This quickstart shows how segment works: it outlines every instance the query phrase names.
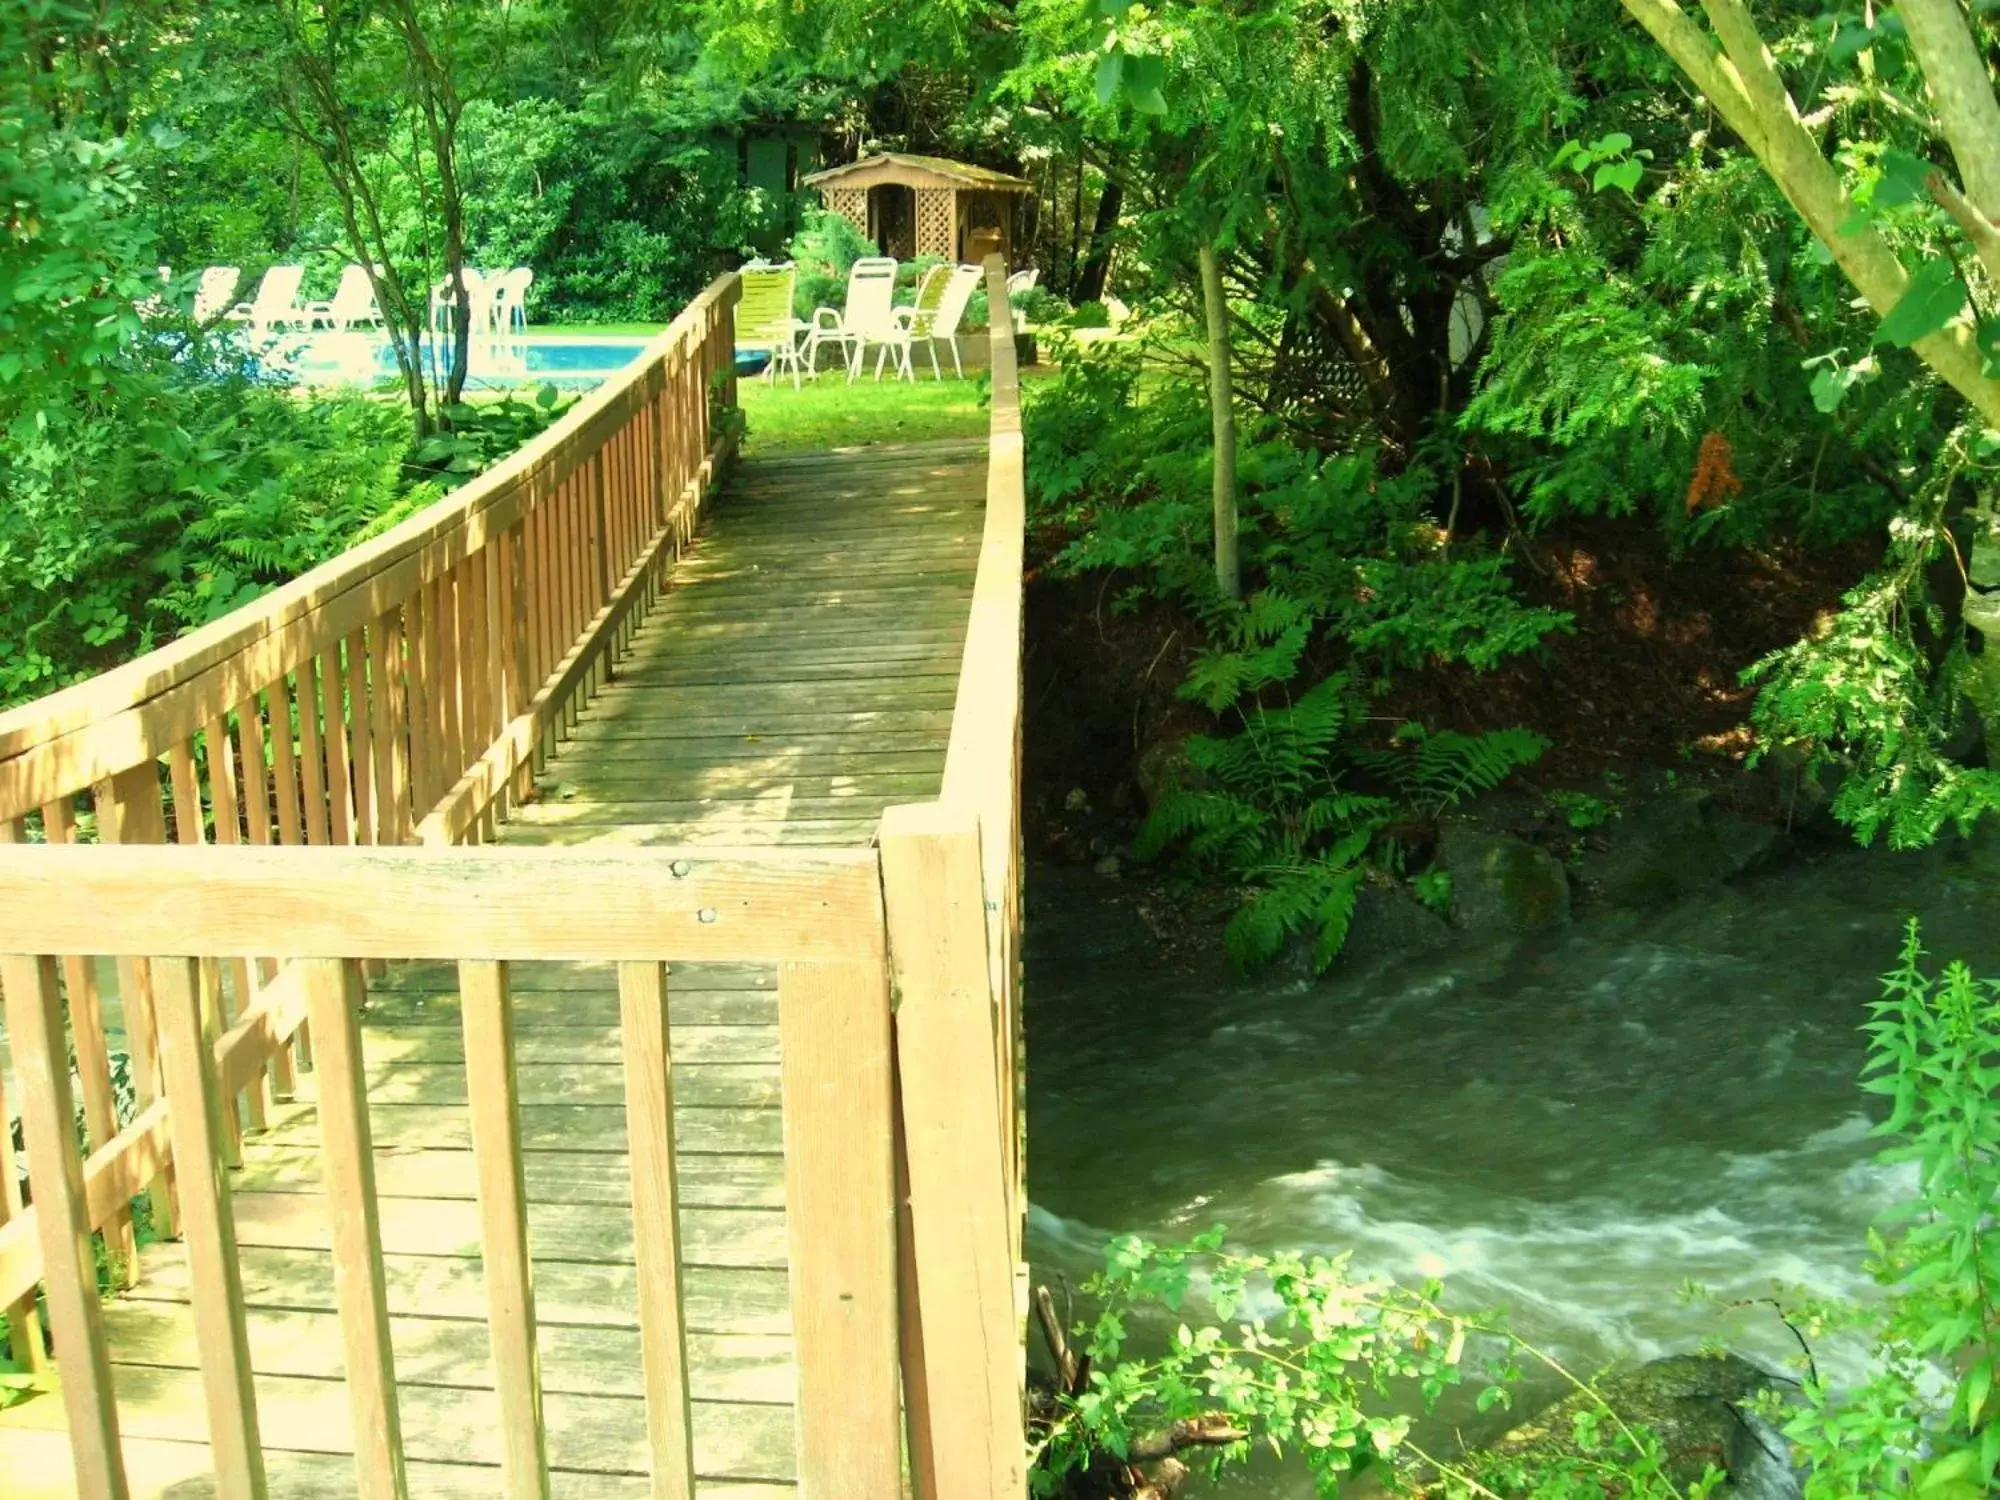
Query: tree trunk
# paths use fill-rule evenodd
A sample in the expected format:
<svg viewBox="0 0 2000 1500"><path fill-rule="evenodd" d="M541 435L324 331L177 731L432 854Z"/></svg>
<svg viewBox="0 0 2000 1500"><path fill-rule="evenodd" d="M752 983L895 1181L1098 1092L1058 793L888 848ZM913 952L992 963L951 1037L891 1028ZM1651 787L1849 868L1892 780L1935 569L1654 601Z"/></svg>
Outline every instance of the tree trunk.
<svg viewBox="0 0 2000 1500"><path fill-rule="evenodd" d="M1078 302L1101 301L1104 295L1114 238L1122 209L1123 187L1108 177L1098 201L1088 255L1079 274L1077 297Z"/></svg>
<svg viewBox="0 0 2000 1500"><path fill-rule="evenodd" d="M1236 439L1228 314L1216 252L1213 245L1204 243L1198 252L1207 328L1214 458L1213 469L1213 523L1215 572L1218 587L1225 597L1234 600L1242 596L1237 542Z"/></svg>

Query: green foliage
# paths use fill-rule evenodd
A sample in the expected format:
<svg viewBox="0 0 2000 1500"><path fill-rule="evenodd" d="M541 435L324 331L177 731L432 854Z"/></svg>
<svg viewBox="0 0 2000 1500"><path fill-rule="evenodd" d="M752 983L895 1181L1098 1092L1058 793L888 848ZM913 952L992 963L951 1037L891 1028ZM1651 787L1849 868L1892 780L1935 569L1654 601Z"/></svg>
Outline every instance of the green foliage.
<svg viewBox="0 0 2000 1500"><path fill-rule="evenodd" d="M1459 661L1481 670L1537 645L1567 617L1523 605L1512 593L1503 557L1445 548L1424 510L1434 480L1421 469L1387 474L1374 451L1327 455L1301 450L1267 427L1252 426L1239 462L1239 534L1249 593L1240 603L1216 596L1208 553L1207 414L1199 390L1179 381L1150 384L1135 349L1065 350L1060 377L1035 389L1027 408L1028 476L1036 520L1063 539L1057 569L1111 571L1126 585L1121 604L1160 598L1191 616L1202 640L1178 692L1209 711L1229 733L1192 737L1185 749L1192 777L1158 799L1133 849L1141 860L1176 854L1185 874L1242 886L1245 897L1224 934L1232 955L1245 966L1273 958L1290 938L1309 938L1315 966L1323 969L1341 949L1378 838L1400 809L1426 818L1538 756L1542 741L1518 729L1473 737L1412 727L1395 751L1373 755L1350 742L1371 701L1403 668ZM1362 794L1348 783L1359 767L1396 792L1394 798Z"/></svg>
<svg viewBox="0 0 2000 1500"><path fill-rule="evenodd" d="M1581 832L1602 826L1620 813L1615 805L1591 794L1573 790L1561 789L1547 793L1547 801L1560 814L1570 829Z"/></svg>
<svg viewBox="0 0 2000 1500"><path fill-rule="evenodd" d="M1097 1311L1073 1331L1089 1372L1087 1389L1068 1399L1031 1450L1031 1493L1052 1497L1099 1455L1124 1459L1140 1440L1189 1422L1232 1440L1183 1453L1216 1474L1262 1447L1300 1458L1325 1497L1368 1475L1392 1487L1452 1497L1512 1495L1549 1500L1698 1500L1721 1485L1719 1470L1686 1487L1667 1478L1661 1443L1648 1429L1625 1422L1593 1388L1511 1333L1497 1315L1450 1312L1435 1281L1414 1290L1357 1270L1348 1257L1232 1253L1220 1226L1182 1245L1162 1245L1132 1235L1116 1236L1106 1248L1105 1269L1084 1286ZM1432 1410L1446 1392L1466 1383L1468 1362L1482 1356L1487 1382L1477 1401L1481 1410L1506 1402L1524 1359L1542 1364L1584 1393L1573 1455L1538 1462L1453 1460L1424 1450L1412 1437L1414 1412ZM1166 1339L1145 1341L1134 1325L1182 1319ZM1196 1285L1216 1321L1199 1324L1186 1310Z"/></svg>
<svg viewBox="0 0 2000 1500"><path fill-rule="evenodd" d="M1389 750L1356 752L1355 760L1390 784L1404 804L1420 816L1431 820L1469 797L1499 786L1516 770L1537 760L1549 744L1542 736L1516 727L1470 736L1449 730L1429 732L1421 724L1407 723L1398 727Z"/></svg>
<svg viewBox="0 0 2000 1500"><path fill-rule="evenodd" d="M877 253L874 246L842 214L810 208L804 214L802 226L791 239L787 252L797 269L794 298L795 315L809 319L816 308L824 306L839 310L844 306L846 280L854 260Z"/></svg>
<svg viewBox="0 0 2000 1500"><path fill-rule="evenodd" d="M1962 628L1929 593L1926 570L1943 554L1956 552L1943 518L1944 504L1962 468L1954 463L1936 476L1921 511L1896 523L1886 566L1853 589L1813 635L1764 658L1745 672L1745 680L1763 685L1752 716L1764 748L1781 747L1801 757L1808 772L1839 777L1831 808L1865 845L1884 833L1892 848L1927 845L1949 824L1964 832L1985 813L2000 810L2000 770L1957 763L1943 752L1970 706L1964 690L1973 666Z"/></svg>
<svg viewBox="0 0 2000 1500"><path fill-rule="evenodd" d="M1916 1166L1917 1190L1872 1240L1871 1270L1886 1292L1880 1304L1846 1313L1871 1331L1876 1345L1870 1374L1857 1387L1838 1393L1813 1373L1785 1429L1811 1467L1807 1500L1840 1500L1860 1494L1943 1500L1975 1500L2000 1486L2000 1425L1994 1407L1994 1381L2000 1365L2000 1239L1995 1238L1992 1207L2000 1182L2000 1106L1994 1086L2000 1075L2000 981L1976 978L1962 962L1932 971L1913 920L1898 962L1873 1005L1864 1088L1889 1101L1891 1113L1876 1131L1892 1143L1880 1159Z"/></svg>
<svg viewBox="0 0 2000 1500"><path fill-rule="evenodd" d="M1229 922L1224 938L1237 963L1248 966L1267 961L1293 936L1311 934L1315 967L1325 968L1343 945L1363 877L1362 857L1391 810L1386 800L1348 791L1334 767L1334 751L1360 707L1345 678L1331 676L1283 707L1254 706L1242 712L1240 732L1228 737L1194 736L1184 746L1194 783L1168 788L1155 804L1133 847L1136 857L1150 859L1178 847L1197 868L1250 886L1250 893Z"/></svg>

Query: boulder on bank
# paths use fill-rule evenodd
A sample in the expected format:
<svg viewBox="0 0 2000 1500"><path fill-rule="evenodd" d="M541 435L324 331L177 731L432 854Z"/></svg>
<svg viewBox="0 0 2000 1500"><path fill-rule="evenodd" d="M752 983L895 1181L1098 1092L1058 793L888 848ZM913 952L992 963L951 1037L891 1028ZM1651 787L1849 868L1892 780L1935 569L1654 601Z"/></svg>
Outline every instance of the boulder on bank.
<svg viewBox="0 0 2000 1500"><path fill-rule="evenodd" d="M1520 839L1463 825L1449 825L1440 832L1439 853L1452 878L1453 907L1460 926L1479 936L1515 933L1566 923L1570 915L1570 889L1565 868L1553 855Z"/></svg>
<svg viewBox="0 0 2000 1500"><path fill-rule="evenodd" d="M1359 891L1347 938L1341 954L1343 964L1365 965L1386 959L1433 951L1450 945L1454 932L1445 920L1402 888L1367 885Z"/></svg>
<svg viewBox="0 0 2000 1500"><path fill-rule="evenodd" d="M1777 1487L1790 1470L1781 1439L1776 1461L1757 1442L1746 1446L1744 1405L1775 1383L1768 1373L1738 1356L1689 1354L1667 1357L1599 1381L1597 1394L1627 1424L1649 1427L1663 1445L1667 1476L1682 1486L1694 1483L1710 1466L1730 1472L1734 1488L1739 1467L1765 1487L1735 1492L1757 1494L1761 1500L1782 1500L1799 1492ZM1581 1413L1600 1409L1598 1400L1588 1392L1575 1392L1480 1451L1479 1457L1552 1463L1579 1456L1575 1421ZM1602 1441L1610 1442L1609 1421L1598 1428Z"/></svg>
<svg viewBox="0 0 2000 1500"><path fill-rule="evenodd" d="M1615 906L1652 909L1751 871L1769 861L1781 839L1773 825L1743 819L1722 808L1709 791L1687 787L1645 801L1626 814L1608 857L1594 874L1604 900Z"/></svg>

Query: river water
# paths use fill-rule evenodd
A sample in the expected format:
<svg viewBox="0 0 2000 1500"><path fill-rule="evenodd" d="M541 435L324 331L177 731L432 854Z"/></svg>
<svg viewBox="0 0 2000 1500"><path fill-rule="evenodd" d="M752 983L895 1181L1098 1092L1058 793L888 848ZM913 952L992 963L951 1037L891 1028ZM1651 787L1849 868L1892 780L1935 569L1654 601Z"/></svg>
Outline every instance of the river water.
<svg viewBox="0 0 2000 1500"><path fill-rule="evenodd" d="M1519 1330L1590 1370L1694 1348L1715 1335L1770 1362L1796 1351L1774 1321L1680 1298L1690 1279L1725 1299L1769 1295L1774 1282L1822 1295L1865 1292L1865 1230L1908 1180L1873 1161L1869 1097L1857 1089L1866 1005L1895 959L1903 917L1919 915L1930 950L2000 976L2000 870L1957 846L1911 854L1838 849L1650 914L1609 912L1493 948L1402 960L1313 982L1168 963L1113 884L1060 869L1035 872L1028 943L1030 1254L1038 1280L1087 1276L1110 1232L1176 1237L1222 1222L1241 1248L1353 1251L1359 1264L1410 1279L1441 1275L1454 1304L1506 1307ZM1310 1495L1302 1474L1269 1464L1225 1487L1229 1494ZM1837 1367L1859 1356L1837 1346L1819 1351Z"/></svg>

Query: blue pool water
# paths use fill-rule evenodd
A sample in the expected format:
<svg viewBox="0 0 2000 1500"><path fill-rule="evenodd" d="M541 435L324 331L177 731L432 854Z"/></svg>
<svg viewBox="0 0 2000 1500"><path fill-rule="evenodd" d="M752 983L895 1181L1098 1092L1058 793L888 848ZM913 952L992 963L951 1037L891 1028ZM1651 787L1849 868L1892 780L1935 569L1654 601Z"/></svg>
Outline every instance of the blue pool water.
<svg viewBox="0 0 2000 1500"><path fill-rule="evenodd" d="M549 382L568 387L594 386L630 365L650 340L638 337L560 338L531 335L499 340L475 340L469 348L468 383L475 387L502 387ZM369 331L320 332L285 338L263 357L265 365L312 385L368 386L397 375L393 352L385 335Z"/></svg>

